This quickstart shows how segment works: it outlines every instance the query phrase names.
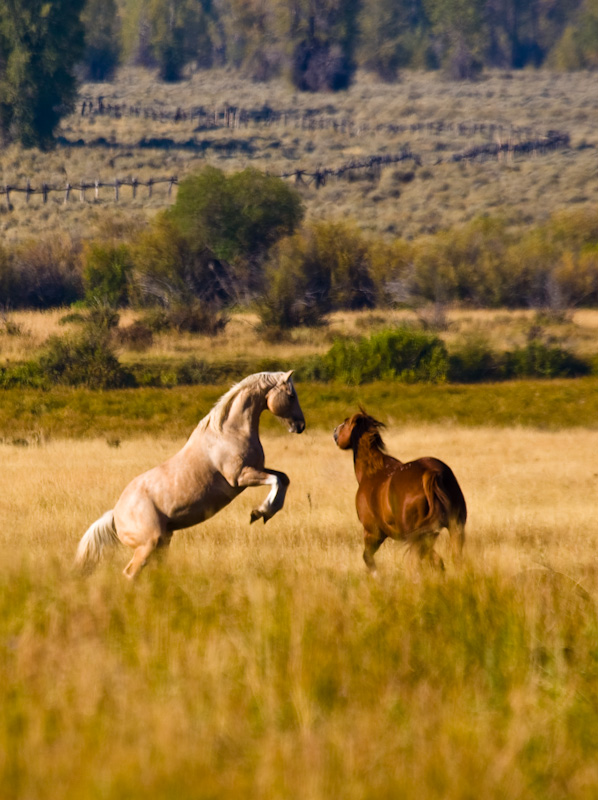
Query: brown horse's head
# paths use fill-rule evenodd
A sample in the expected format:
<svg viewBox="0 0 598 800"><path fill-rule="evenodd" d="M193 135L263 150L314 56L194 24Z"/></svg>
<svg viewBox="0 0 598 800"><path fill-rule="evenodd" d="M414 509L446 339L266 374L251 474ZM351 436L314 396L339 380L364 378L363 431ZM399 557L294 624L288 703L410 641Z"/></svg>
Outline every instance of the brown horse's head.
<svg viewBox="0 0 598 800"><path fill-rule="evenodd" d="M360 405L360 411L352 416L336 427L333 434L336 443L339 448L344 450L349 449L356 450L359 441L364 434L369 434L370 444L382 450L384 446L379 431L380 429L386 427L383 423L368 415L364 408Z"/></svg>
<svg viewBox="0 0 598 800"><path fill-rule="evenodd" d="M290 432L300 433L304 431L305 427L305 421L291 377L293 370L282 374L277 382L270 390L267 395L267 407L275 416L287 423Z"/></svg>

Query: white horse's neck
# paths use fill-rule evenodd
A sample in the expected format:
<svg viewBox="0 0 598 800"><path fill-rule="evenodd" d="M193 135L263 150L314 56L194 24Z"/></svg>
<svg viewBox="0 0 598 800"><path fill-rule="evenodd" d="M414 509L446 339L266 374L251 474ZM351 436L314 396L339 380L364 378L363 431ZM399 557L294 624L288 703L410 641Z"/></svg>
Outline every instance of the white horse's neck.
<svg viewBox="0 0 598 800"><path fill-rule="evenodd" d="M267 405L267 394L277 383L282 373L276 373L265 372L251 375L236 384L225 394L218 401L207 416L199 423L198 430L205 430L209 428L221 432L227 428L251 431L256 430L259 423L259 417Z"/></svg>

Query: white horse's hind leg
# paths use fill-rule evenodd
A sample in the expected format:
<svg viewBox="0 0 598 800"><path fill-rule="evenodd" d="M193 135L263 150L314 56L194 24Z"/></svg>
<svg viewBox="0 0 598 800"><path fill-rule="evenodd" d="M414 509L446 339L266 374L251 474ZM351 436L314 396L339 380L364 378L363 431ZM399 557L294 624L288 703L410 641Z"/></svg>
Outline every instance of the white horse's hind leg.
<svg viewBox="0 0 598 800"><path fill-rule="evenodd" d="M158 541L152 540L145 544L137 547L132 558L123 571L124 575L131 580L135 578L146 564L149 557L155 549Z"/></svg>
<svg viewBox="0 0 598 800"><path fill-rule="evenodd" d="M149 557L167 535L162 521L153 502L142 491L128 496L122 495L114 510L116 527L120 540L126 545L135 549L133 557L124 570L125 576L131 579L135 578L145 565Z"/></svg>

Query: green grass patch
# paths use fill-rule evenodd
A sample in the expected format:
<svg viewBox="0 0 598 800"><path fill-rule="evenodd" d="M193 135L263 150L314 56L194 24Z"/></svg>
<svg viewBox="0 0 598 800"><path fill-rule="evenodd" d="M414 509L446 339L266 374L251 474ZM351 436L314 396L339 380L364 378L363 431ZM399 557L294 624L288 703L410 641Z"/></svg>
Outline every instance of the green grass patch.
<svg viewBox="0 0 598 800"><path fill-rule="evenodd" d="M379 382L357 386L297 382L297 389L309 428L330 429L355 410L360 402L371 413L397 425L424 422L467 425L528 426L553 430L578 426L592 428L598 427L598 378L583 378L572 380L533 380L491 384L459 385L432 385ZM154 435L177 437L187 435L230 385L217 386L203 386L167 388L147 388L101 391L78 388L55 387L50 390L24 388L3 390L0 408L0 438L9 442L19 438L50 436L83 438L111 434L127 437ZM267 412L262 419L262 428L275 432L285 430Z"/></svg>

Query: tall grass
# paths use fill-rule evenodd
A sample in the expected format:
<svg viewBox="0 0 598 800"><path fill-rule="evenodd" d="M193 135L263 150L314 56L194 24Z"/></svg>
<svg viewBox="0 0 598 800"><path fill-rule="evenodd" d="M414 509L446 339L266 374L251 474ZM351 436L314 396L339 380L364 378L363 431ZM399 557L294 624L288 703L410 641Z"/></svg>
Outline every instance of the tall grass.
<svg viewBox="0 0 598 800"><path fill-rule="evenodd" d="M212 520L190 532L176 534L167 565L147 569L132 587L119 574L128 556L118 549L89 580L78 579L69 569L75 546L86 525L110 505L129 478L170 454L179 443L147 439L109 449L103 441L57 441L34 449L0 445L5 470L1 514L0 625L0 787L3 798L49 798L210 797L339 798L591 797L598 778L594 747L598 728L597 575L595 561L598 528L588 512L598 434L586 431L551 433L432 426L394 428L386 434L390 451L405 459L428 453L444 458L454 469L466 494L470 510L466 564L461 573L449 566L445 575L412 572L399 544L386 542L379 555L380 581L371 581L362 564L359 527L351 504L355 486L351 458L336 449L329 434L307 432L301 437L264 437L268 465L287 470L292 481L285 509L264 527L248 526L256 492L245 494Z"/></svg>

